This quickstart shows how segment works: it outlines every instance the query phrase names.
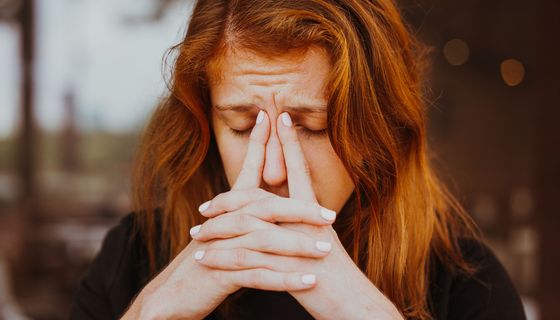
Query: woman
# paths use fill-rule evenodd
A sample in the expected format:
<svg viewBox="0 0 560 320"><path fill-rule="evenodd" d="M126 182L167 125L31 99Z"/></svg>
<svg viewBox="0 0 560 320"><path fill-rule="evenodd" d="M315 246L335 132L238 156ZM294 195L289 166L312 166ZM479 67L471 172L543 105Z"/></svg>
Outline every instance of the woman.
<svg viewBox="0 0 560 320"><path fill-rule="evenodd" d="M407 319L524 319L520 300L504 270L491 252L477 240L476 231L469 218L433 174L427 159L422 83L426 50L412 37L391 0L201 0L196 3L186 37L178 46L169 97L160 105L149 125L139 155L134 189L138 208L108 234L103 246L78 292L73 318L121 319Z"/></svg>

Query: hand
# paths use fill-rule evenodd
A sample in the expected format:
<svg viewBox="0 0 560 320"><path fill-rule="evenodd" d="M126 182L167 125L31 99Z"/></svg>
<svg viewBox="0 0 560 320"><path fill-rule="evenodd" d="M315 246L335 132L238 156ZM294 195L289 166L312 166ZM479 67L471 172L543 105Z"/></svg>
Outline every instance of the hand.
<svg viewBox="0 0 560 320"><path fill-rule="evenodd" d="M192 256L200 257L200 253L208 244L212 244L216 240L204 242L193 240L180 252L178 256L141 291L122 319L148 319L159 318L202 319L211 312L230 294L243 287L252 287L266 290L287 291L295 291L307 289L314 286L314 276L297 271L283 272L265 268L258 268L231 270L222 270L215 268L209 268L195 261ZM284 253L293 253L318 257L327 254L314 248L314 243L309 236L302 234L296 235L294 231L286 230L293 233L289 238L295 240L278 248ZM265 144L269 129L268 118L264 117L262 122L253 129L249 153L259 152L259 147ZM247 170L247 174L241 175L238 181L238 187L242 185L252 178L249 174L253 170ZM274 224L259 220L263 225L272 226L278 231L285 231ZM270 238L272 242L278 234L273 233ZM246 238L248 242L255 243L254 239ZM297 246L305 243L309 244L303 248ZM251 166L250 160L247 160L247 167Z"/></svg>
<svg viewBox="0 0 560 320"><path fill-rule="evenodd" d="M221 194L202 206L202 214L210 219L203 224L192 229L191 234L199 241L213 241L206 247L204 256L198 261L205 266L220 270L250 270L263 268L277 272L302 272L316 275L317 285L309 290L296 291L288 290L315 319L403 319L397 309L369 280L354 263L345 250L331 224L334 219L334 212L321 207L317 202L305 160L296 132L293 127L284 125L278 120L278 134L282 144L288 175L290 198L283 198L258 188L264 161L264 146L258 145L252 139L242 171L232 191ZM313 241L321 241L314 248ZM322 255L318 251L330 252Z"/></svg>

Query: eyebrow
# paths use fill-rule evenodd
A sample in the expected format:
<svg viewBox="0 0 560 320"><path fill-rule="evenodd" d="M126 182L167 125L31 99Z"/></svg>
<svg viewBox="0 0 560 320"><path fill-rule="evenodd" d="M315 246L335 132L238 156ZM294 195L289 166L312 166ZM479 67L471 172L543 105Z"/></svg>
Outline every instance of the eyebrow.
<svg viewBox="0 0 560 320"><path fill-rule="evenodd" d="M282 109L284 111L290 111L295 113L306 114L327 113L327 105L300 105L298 106L283 106ZM214 107L220 111L224 111L245 112L252 111L258 109L258 106L254 104L236 104L232 105L215 105Z"/></svg>

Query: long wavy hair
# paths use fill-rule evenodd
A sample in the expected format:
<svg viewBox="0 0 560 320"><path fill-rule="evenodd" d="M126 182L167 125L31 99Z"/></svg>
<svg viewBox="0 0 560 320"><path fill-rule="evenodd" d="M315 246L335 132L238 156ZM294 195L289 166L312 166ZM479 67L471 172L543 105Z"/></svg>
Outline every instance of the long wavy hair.
<svg viewBox="0 0 560 320"><path fill-rule="evenodd" d="M227 49L242 48L268 57L305 50L318 45L330 55L332 66L328 87L328 132L331 143L354 182L355 190L339 215L335 228L347 251L368 278L389 298L406 317L429 319L428 295L430 268L434 256L451 270L473 271L461 255L457 240L461 237L475 237L477 232L470 218L434 173L430 163L425 130L427 97L424 83L430 50L413 36L392 0L198 0L195 5L184 40L170 50L175 53L169 83L170 93L158 107L145 132L137 157L133 184L138 226L146 245L152 275L158 271L157 262L164 251L163 264L174 258L191 240L188 231L190 227L204 222L197 209L198 205L229 189L210 125L209 73L219 69L220 61Z"/></svg>

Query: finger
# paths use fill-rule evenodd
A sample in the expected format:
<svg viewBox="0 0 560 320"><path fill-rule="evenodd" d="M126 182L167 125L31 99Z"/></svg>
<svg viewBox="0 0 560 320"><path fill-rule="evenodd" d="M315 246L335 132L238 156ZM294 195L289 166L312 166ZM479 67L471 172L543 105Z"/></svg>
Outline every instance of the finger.
<svg viewBox="0 0 560 320"><path fill-rule="evenodd" d="M208 249L225 249L244 248L262 252L288 256L295 256L315 258L321 258L327 256L333 246L329 240L322 240L315 239L303 233L283 228L273 230L260 230L238 237L222 240L217 240L208 246Z"/></svg>
<svg viewBox="0 0 560 320"><path fill-rule="evenodd" d="M246 156L241 170L232 188L236 190L240 189L257 188L261 184L262 172L264 166L265 148L269 135L270 126L267 114L260 109L256 123L251 132Z"/></svg>
<svg viewBox="0 0 560 320"><path fill-rule="evenodd" d="M335 212L321 206L316 202L307 201L274 196L272 197L265 197L259 200L250 203L239 209L224 214L227 215L250 215L271 223L284 222L303 223L321 226L329 225L333 223L336 217Z"/></svg>
<svg viewBox="0 0 560 320"><path fill-rule="evenodd" d="M200 241L207 241L213 239L226 239L242 235L259 230L265 229L280 228L276 225L262 220L256 217L249 215L235 215L225 214L208 220L202 224L191 228L190 233L193 239Z"/></svg>
<svg viewBox="0 0 560 320"><path fill-rule="evenodd" d="M206 250L204 255L196 261L210 268L224 270L238 270L262 268L275 271L288 272L293 272L301 269L309 259L283 256L255 251L243 248L237 248L232 250L228 249L222 249Z"/></svg>
<svg viewBox="0 0 560 320"><path fill-rule="evenodd" d="M199 210L203 216L211 218L223 213L236 210L252 202L268 197L274 196L276 195L259 188L252 188L254 189L232 190L219 194L211 200L199 207Z"/></svg>
<svg viewBox="0 0 560 320"><path fill-rule="evenodd" d="M312 185L309 167L303 153L296 130L288 113L284 112L277 118L277 129L284 155L288 178L288 185L290 198L312 201L317 201Z"/></svg>
<svg viewBox="0 0 560 320"><path fill-rule="evenodd" d="M238 287L243 287L273 291L296 291L308 289L314 286L317 281L315 275L298 272L292 272L286 273L273 271L265 269L246 269L248 270L232 271L214 271L220 273L220 276L225 278Z"/></svg>

